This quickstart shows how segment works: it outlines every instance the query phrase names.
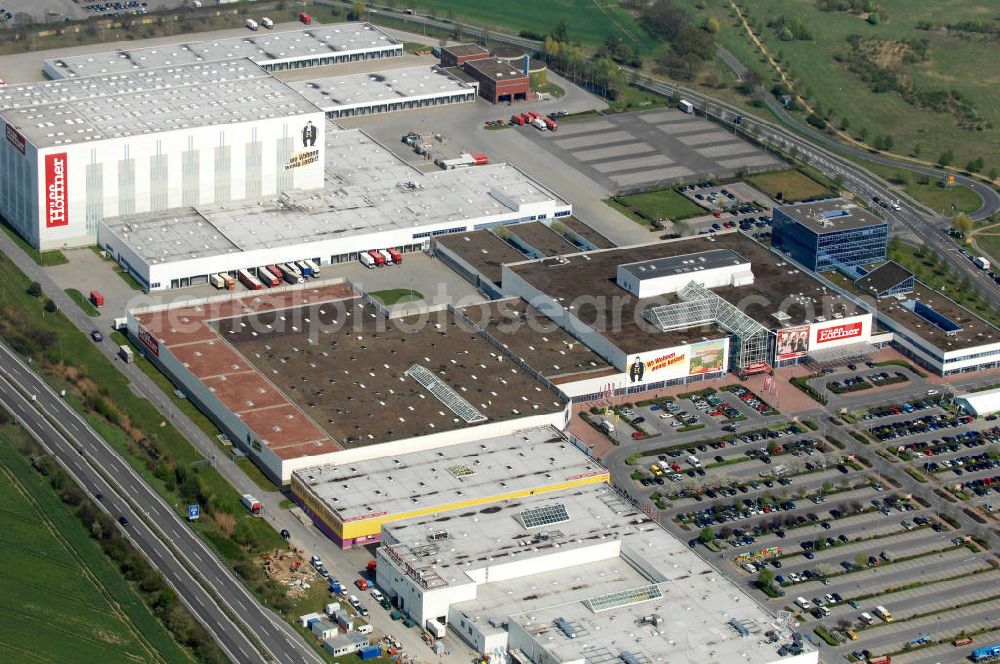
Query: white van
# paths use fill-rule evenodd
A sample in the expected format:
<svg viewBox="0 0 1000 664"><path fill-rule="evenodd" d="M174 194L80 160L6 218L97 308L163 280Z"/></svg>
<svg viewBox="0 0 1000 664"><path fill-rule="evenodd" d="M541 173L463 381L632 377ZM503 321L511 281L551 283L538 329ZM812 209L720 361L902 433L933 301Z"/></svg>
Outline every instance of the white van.
<svg viewBox="0 0 1000 664"><path fill-rule="evenodd" d="M375 601L380 603L384 600L384 595L377 589L372 589L370 594Z"/></svg>
<svg viewBox="0 0 1000 664"><path fill-rule="evenodd" d="M871 625L875 623L875 620L873 616L867 612L860 613L859 620L866 625Z"/></svg>
<svg viewBox="0 0 1000 664"><path fill-rule="evenodd" d="M793 602L802 609L807 610L811 607L811 603L802 597L797 597Z"/></svg>
<svg viewBox="0 0 1000 664"><path fill-rule="evenodd" d="M373 628L370 624L362 623L355 626L354 631L359 633L365 635L369 634L373 632Z"/></svg>
<svg viewBox="0 0 1000 664"><path fill-rule="evenodd" d="M687 457L687 462L693 467L697 468L701 466L701 461L695 456L691 455Z"/></svg>

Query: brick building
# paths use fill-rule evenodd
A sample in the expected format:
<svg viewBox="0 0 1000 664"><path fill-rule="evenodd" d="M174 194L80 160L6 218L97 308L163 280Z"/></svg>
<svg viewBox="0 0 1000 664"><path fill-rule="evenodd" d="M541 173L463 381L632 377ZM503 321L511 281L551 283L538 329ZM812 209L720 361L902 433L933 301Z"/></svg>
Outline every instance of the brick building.
<svg viewBox="0 0 1000 664"><path fill-rule="evenodd" d="M469 61L486 59L491 57L490 52L485 48L477 44L471 43L467 44L461 44L443 47L441 50L441 65L444 67L453 67L460 66Z"/></svg>
<svg viewBox="0 0 1000 664"><path fill-rule="evenodd" d="M466 60L462 67L465 72L479 82L479 92L481 96L495 104L506 102L526 100L530 91L530 79L523 71L519 70L508 63L494 58Z"/></svg>

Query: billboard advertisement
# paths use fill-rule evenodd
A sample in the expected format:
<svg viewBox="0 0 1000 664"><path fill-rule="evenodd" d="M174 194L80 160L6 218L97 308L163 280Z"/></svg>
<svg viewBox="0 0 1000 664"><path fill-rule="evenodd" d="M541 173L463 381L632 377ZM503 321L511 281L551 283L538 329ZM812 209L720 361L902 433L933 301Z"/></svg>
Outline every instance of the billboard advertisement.
<svg viewBox="0 0 1000 664"><path fill-rule="evenodd" d="M630 383L639 383L668 380L686 376L688 369L688 356L689 346L682 346L643 354L634 355L629 359L627 372Z"/></svg>
<svg viewBox="0 0 1000 664"><path fill-rule="evenodd" d="M138 329L138 337L140 341L154 356L159 357L159 343L157 338L141 326Z"/></svg>
<svg viewBox="0 0 1000 664"><path fill-rule="evenodd" d="M24 136L11 125L7 123L5 131L7 141L13 145L22 155L26 153L26 144Z"/></svg>
<svg viewBox="0 0 1000 664"><path fill-rule="evenodd" d="M863 333L863 321L856 321L858 322L842 323L818 329L816 333L815 344L828 344L833 342L844 341L862 337Z"/></svg>
<svg viewBox="0 0 1000 664"><path fill-rule="evenodd" d="M806 325L797 327L782 329L777 331L777 337L776 360L779 361L801 357L807 353L809 348L809 335L810 327Z"/></svg>
<svg viewBox="0 0 1000 664"><path fill-rule="evenodd" d="M691 346L690 353L689 375L694 375L719 372L726 369L726 361L727 339L720 339L697 343Z"/></svg>
<svg viewBox="0 0 1000 664"><path fill-rule="evenodd" d="M64 226L68 224L67 176L67 153L46 154L44 160L45 166L45 222L47 228Z"/></svg>

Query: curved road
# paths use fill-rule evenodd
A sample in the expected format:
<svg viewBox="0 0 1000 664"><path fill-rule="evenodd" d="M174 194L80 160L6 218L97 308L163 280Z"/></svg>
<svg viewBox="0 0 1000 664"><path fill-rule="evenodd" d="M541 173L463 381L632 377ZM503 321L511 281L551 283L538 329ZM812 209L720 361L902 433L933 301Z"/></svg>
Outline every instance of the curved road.
<svg viewBox="0 0 1000 664"><path fill-rule="evenodd" d="M952 222L946 218L927 214L921 205L899 192L885 181L838 153L843 151L874 161L939 177L946 175L943 171L899 161L842 144L825 135L802 125L771 99L775 112L797 131L767 121L743 109L677 84L665 82L622 68L639 76L635 84L659 95L680 94L703 101L708 117L731 126L737 115L743 117L742 128L751 133L755 130L771 145L786 151L794 149L813 166L832 178L842 178L844 187L878 210L883 210L872 201L876 197L883 200L900 199L901 211L886 210L882 213L897 228L902 227L941 256L958 275L968 277L993 306L1000 306L1000 287L959 252L957 246L945 235ZM481 29L475 26L414 14L404 14L393 8L369 5L369 15L385 14L397 22L411 25L418 31L427 27L452 32L459 30L467 37L515 46L537 52L541 45L536 41ZM989 216L1000 209L1000 195L987 185L956 174L955 180L979 192L984 202L974 218ZM741 76L747 71L732 54L722 49L718 55ZM317 0L322 4L344 7L351 6L346 0Z"/></svg>

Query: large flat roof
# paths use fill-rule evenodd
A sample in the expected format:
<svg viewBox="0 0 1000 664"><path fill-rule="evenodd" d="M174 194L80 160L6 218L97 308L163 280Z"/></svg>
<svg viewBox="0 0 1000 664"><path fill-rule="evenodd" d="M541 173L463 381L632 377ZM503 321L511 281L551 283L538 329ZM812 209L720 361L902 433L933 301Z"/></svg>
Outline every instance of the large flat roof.
<svg viewBox="0 0 1000 664"><path fill-rule="evenodd" d="M348 449L474 426L465 422L406 372L416 364L424 367L492 422L563 411L565 403L555 394L504 357L480 335L459 323L448 308L385 319L358 297L322 305L256 313L213 321L217 333L339 446Z"/></svg>
<svg viewBox="0 0 1000 664"><path fill-rule="evenodd" d="M488 230L484 229L476 231L446 235L435 238L435 242L447 248L464 260L486 278L496 284L500 284L502 272L501 266L506 263L522 262L526 256Z"/></svg>
<svg viewBox="0 0 1000 664"><path fill-rule="evenodd" d="M873 214L857 203L849 202L841 198L834 198L807 203L801 203L777 207L781 212L818 234L824 234L859 228L885 224L886 222Z"/></svg>
<svg viewBox="0 0 1000 664"><path fill-rule="evenodd" d="M341 76L337 76L292 82L288 84L318 107L327 112L368 103L403 101L407 99L428 98L450 93L458 93L475 90L471 86L444 69L436 66L420 66Z"/></svg>
<svg viewBox="0 0 1000 664"><path fill-rule="evenodd" d="M239 59L73 79L0 86L0 115L38 148L150 134L205 126L230 124L317 113L318 109L299 94L249 60Z"/></svg>
<svg viewBox="0 0 1000 664"><path fill-rule="evenodd" d="M494 300L466 307L460 311L542 375L551 380L564 377L585 378L579 374L605 371L609 366L606 361L519 297L500 300Z"/></svg>
<svg viewBox="0 0 1000 664"><path fill-rule="evenodd" d="M485 77L500 82L511 80L527 80L527 77L522 70L516 68L506 61L495 58L485 58L483 59L472 60L466 61L462 66L473 69Z"/></svg>
<svg viewBox="0 0 1000 664"><path fill-rule="evenodd" d="M383 546L387 546L427 582L430 589L478 582L475 599L452 605L481 625L493 619L517 621L560 661L584 660L586 652L609 648L614 659L625 649L655 661L729 664L736 661L765 664L779 660L777 645L762 638L763 631L776 629L773 616L643 512L626 503L607 485L596 485L503 501L442 522L433 514L383 525ZM486 570L510 563L547 558L558 553L563 563L539 564L541 571L490 583ZM647 601L614 603L612 595L637 588L650 588ZM734 617L759 628L761 633L744 639L727 622ZM560 616L584 628L571 640L554 625ZM658 626L642 625L638 618L657 613L663 620Z"/></svg>
<svg viewBox="0 0 1000 664"><path fill-rule="evenodd" d="M916 280L914 290L910 295L883 297L874 305L880 315L885 316L912 331L944 352L964 350L1000 341L1000 330L939 292ZM922 317L905 305L919 301L958 325L962 329L951 334ZM823 274L833 283L861 296L870 295L837 271Z"/></svg>
<svg viewBox="0 0 1000 664"><path fill-rule="evenodd" d="M755 283L742 286L713 288L713 292L737 307L769 330L813 322L819 314L826 318L855 311L858 306L742 233L732 230L711 235L603 250L512 264L508 268L539 290L566 306L585 301L587 306L574 308L575 313L581 320L606 336L627 353L641 352L726 336L726 332L714 325L661 332L642 320L641 312L648 306L678 302L675 293L648 298L636 298L616 284L616 273L619 265L698 253L715 249L728 249L750 261ZM780 322L774 314L779 311L785 314Z"/></svg>
<svg viewBox="0 0 1000 664"><path fill-rule="evenodd" d="M429 450L339 465L330 464L296 471L295 475L343 521L378 513L380 517L481 500L554 485L584 476L604 475L607 471L576 448L555 429L544 427L519 431L515 434L450 446L445 450Z"/></svg>
<svg viewBox="0 0 1000 664"><path fill-rule="evenodd" d="M49 68L67 78L100 74L116 74L169 66L189 66L208 61L241 58L248 58L261 65L283 60L315 58L333 54L374 50L396 45L401 43L367 22L337 24L284 31L264 31L226 39L184 42L45 60Z"/></svg>
<svg viewBox="0 0 1000 664"><path fill-rule="evenodd" d="M287 246L396 229L416 229L426 225L513 213L508 201L520 205L556 200L554 195L508 163L427 173L418 171L359 129L339 130L331 123L325 128L325 190L285 192L279 199L238 202L194 208L180 208L104 220L103 226L126 242L143 260L153 265L272 247Z"/></svg>
<svg viewBox="0 0 1000 664"><path fill-rule="evenodd" d="M733 266L747 263L747 261L730 249L711 249L695 254L691 254L665 257L631 263L622 266L627 273L640 281L684 274L693 274L700 271L729 266Z"/></svg>

